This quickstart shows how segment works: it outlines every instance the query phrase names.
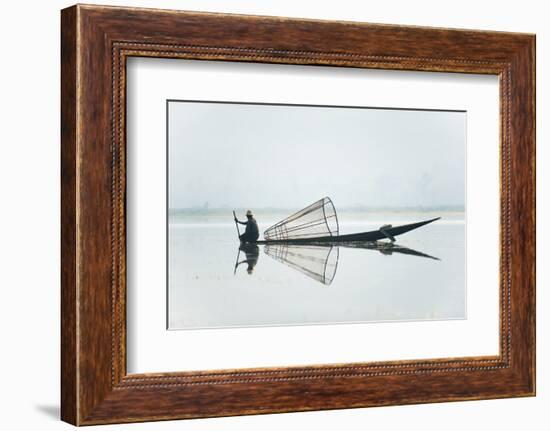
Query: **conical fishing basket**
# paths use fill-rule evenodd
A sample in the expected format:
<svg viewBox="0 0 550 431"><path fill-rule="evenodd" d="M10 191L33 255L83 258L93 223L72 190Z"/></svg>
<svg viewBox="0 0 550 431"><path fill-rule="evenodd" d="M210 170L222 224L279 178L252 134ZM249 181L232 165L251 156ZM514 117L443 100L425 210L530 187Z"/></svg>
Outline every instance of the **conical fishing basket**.
<svg viewBox="0 0 550 431"><path fill-rule="evenodd" d="M264 239L270 241L276 240L280 241L315 238L333 236L338 236L339 232L338 220L335 208L330 198L325 197L301 210L284 219L267 229L264 233Z"/></svg>

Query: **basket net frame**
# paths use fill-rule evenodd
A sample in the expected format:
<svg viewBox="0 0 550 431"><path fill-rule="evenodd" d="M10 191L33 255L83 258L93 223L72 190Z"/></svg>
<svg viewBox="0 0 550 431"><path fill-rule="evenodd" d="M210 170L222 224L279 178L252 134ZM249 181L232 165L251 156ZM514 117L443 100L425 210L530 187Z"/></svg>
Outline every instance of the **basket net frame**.
<svg viewBox="0 0 550 431"><path fill-rule="evenodd" d="M329 197L325 197L293 214L273 225L264 231L264 239L270 241L278 241L302 239L309 239L339 235L339 226L337 214L333 202Z"/></svg>

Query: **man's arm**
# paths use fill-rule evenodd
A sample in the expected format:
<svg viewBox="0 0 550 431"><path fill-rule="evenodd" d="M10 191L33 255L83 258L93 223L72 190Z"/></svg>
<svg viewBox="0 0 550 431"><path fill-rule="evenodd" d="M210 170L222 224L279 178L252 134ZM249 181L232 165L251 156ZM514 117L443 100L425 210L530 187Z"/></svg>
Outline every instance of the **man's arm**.
<svg viewBox="0 0 550 431"><path fill-rule="evenodd" d="M235 222L236 222L242 225L247 225L247 222L243 222L239 221L236 217L234 218Z"/></svg>

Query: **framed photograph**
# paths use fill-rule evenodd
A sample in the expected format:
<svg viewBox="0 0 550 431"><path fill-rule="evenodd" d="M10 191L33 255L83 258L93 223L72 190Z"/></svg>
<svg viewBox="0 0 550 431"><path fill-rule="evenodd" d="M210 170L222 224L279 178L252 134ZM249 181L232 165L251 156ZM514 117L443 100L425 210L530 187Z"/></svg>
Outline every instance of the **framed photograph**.
<svg viewBox="0 0 550 431"><path fill-rule="evenodd" d="M528 396L535 395L535 35L523 34L81 5L62 10L62 183L62 420L82 425Z"/></svg>

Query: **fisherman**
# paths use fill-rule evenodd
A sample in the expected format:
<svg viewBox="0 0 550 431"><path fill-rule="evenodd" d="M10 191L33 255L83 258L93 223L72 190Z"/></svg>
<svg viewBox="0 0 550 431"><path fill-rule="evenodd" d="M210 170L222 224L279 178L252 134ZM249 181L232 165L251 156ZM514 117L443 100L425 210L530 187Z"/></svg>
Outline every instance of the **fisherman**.
<svg viewBox="0 0 550 431"><path fill-rule="evenodd" d="M247 221L243 222L239 221L235 216L235 222L240 223L238 224L246 225L245 232L239 236L241 243L251 242L255 242L259 237L259 231L257 223L253 216L251 209L246 212Z"/></svg>

